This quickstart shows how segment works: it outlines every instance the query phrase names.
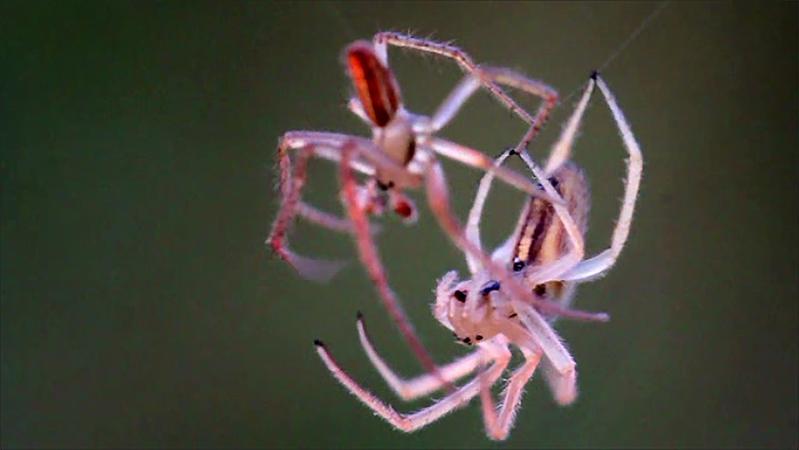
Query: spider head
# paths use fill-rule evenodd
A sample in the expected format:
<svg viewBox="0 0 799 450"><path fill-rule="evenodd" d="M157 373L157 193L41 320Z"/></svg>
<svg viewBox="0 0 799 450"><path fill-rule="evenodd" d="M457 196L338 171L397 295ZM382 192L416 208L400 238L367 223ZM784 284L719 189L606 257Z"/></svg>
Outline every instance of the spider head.
<svg viewBox="0 0 799 450"><path fill-rule="evenodd" d="M457 340L467 345L473 345L489 339L501 332L498 320L510 310L510 306L502 294L500 283L481 274L470 280L458 281L456 272L452 271L440 279L436 291L436 302L434 308L434 315L444 326L452 330Z"/></svg>

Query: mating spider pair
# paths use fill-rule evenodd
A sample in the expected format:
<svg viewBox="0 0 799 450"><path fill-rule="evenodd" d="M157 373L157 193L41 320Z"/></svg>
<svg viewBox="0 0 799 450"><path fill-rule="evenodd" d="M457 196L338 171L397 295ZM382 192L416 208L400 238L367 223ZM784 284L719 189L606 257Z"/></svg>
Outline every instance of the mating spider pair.
<svg viewBox="0 0 799 450"><path fill-rule="evenodd" d="M575 285L602 275L613 265L627 238L640 180L642 161L640 151L625 119L604 82L594 73L542 171L525 151L557 103L557 95L552 88L507 69L477 66L462 51L452 46L394 33L378 33L371 42L355 42L344 53L357 96L350 99L349 108L373 128L372 140L333 133L301 131L285 133L279 144L280 187L283 200L269 240L275 252L308 278L327 279L340 267L338 262L305 258L291 251L285 237L295 214L327 228L354 234L361 259L393 320L429 373L405 382L390 370L368 341L362 319L357 327L367 355L392 388L404 399L416 398L446 387L451 390L444 399L412 415L401 415L362 388L340 368L321 341L316 341L318 353L334 376L358 398L397 428L408 432L428 424L480 394L488 436L503 440L511 427L523 388L540 362L558 403L567 404L577 398L575 362L550 325L559 316L591 320L607 320L607 315L569 309ZM430 208L453 243L465 253L472 279L458 283L454 271L442 277L436 290L435 317L467 344L477 344L477 351L439 368L421 344L390 286L373 240L367 215L381 215L388 207L410 222L416 217L415 207L401 190L421 187L424 182ZM595 86L603 92L629 154L624 200L609 249L584 261L584 237L589 204L588 187L579 168L570 161L570 152L583 115ZM478 151L434 136L481 86L531 126L521 141L494 161ZM387 44L450 57L468 73L431 117L415 115L404 109L395 80L387 64ZM495 177L530 195L514 233L489 257L480 244L479 225L484 203ZM302 202L300 192L306 181L306 165L312 155L339 162L342 199L349 217L341 219ZM480 184L465 230L451 211L446 181L437 156L447 157L487 172ZM520 348L527 361L511 377L498 415L489 388L498 381L510 362L510 343ZM507 85L544 99L534 117L518 106L497 84ZM519 154L533 173L536 183L500 165L512 154ZM452 389L452 383L486 365L480 374L460 388ZM368 176L364 185L359 185L352 171ZM297 151L293 161L288 150Z"/></svg>

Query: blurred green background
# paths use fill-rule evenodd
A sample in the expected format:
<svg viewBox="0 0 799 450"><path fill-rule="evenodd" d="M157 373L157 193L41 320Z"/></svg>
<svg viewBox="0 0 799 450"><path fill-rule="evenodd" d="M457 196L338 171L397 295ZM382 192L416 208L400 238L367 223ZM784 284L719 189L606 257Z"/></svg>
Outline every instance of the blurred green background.
<svg viewBox="0 0 799 450"><path fill-rule="evenodd" d="M496 445L486 439L477 402L412 435L399 434L361 405L329 376L313 350L312 339L322 338L357 379L404 412L423 407L427 400L405 405L391 395L358 347L354 314L364 311L377 346L399 371L410 376L420 370L381 307L348 239L298 223L292 235L300 251L352 260L346 270L326 286L303 281L263 245L279 201L275 194L275 145L281 133L294 128L368 133L344 108L349 88L339 58L345 44L389 28L456 42L480 62L510 66L554 85L565 98L582 84L658 5L653 3L478 3L4 2L0 6L0 132L2 183L2 447L621 447L797 446L797 177L799 145L798 3L672 3L603 71L642 144L645 160L644 180L630 239L616 268L606 278L581 287L576 304L613 315L610 324L560 323L559 328L579 363L581 396L573 407L558 408L538 378L530 384L510 440ZM429 314L435 280L451 268L466 272L463 258L441 233L417 192L421 215L418 226L406 227L389 217L379 240L392 282L427 345L441 362L465 352ZM588 239L591 252L607 246L622 190L624 149L600 95L593 102L574 152L591 179L594 200ZM397 50L389 54L410 110L430 113L461 75L452 63ZM472 102L443 135L494 154L517 141L525 127L484 94ZM513 226L523 196L500 186L490 200L485 240L496 245ZM308 198L328 209L337 209L335 170L328 163L313 163ZM480 173L447 162L456 211L466 214ZM541 159L555 138L576 97L563 103L531 151Z"/></svg>

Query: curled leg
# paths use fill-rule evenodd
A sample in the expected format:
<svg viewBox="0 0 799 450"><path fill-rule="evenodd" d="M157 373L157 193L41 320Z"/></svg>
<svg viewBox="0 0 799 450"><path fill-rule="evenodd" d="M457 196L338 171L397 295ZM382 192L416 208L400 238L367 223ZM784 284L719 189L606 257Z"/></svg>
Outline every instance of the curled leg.
<svg viewBox="0 0 799 450"><path fill-rule="evenodd" d="M281 190L282 202L270 234L267 240L275 253L306 278L322 282L329 280L344 266L345 262L304 257L292 251L288 243L287 233L293 219L301 204L300 199L301 191L306 182L307 174L307 163L312 153L311 148L304 148L297 158L295 170L291 173L288 157L282 158L280 162L281 178Z"/></svg>
<svg viewBox="0 0 799 450"><path fill-rule="evenodd" d="M485 372L462 387L454 391L439 401L417 412L410 414L399 413L362 387L347 374L338 364L322 342L317 340L315 342L318 354L330 372L346 389L374 412L400 431L410 432L419 429L437 420L453 410L464 406L479 393L482 383L495 383L507 366L510 358L498 359Z"/></svg>
<svg viewBox="0 0 799 450"><path fill-rule="evenodd" d="M613 266L626 242L630 228L641 179L643 162L640 148L633 134L629 124L605 82L597 74L593 74L597 84L605 99L619 130L625 148L629 156L627 163L627 174L623 201L617 222L612 235L610 248L596 256L582 262L563 277L565 280L580 281L586 281L601 275Z"/></svg>
<svg viewBox="0 0 799 450"><path fill-rule="evenodd" d="M387 45L391 45L415 50L420 52L442 56L451 59L456 62L463 71L475 77L484 88L511 111L519 116L528 123L532 123L533 118L499 87L490 78L465 52L452 45L418 38L395 32L381 32L374 36L373 41L375 52L386 67L387 65Z"/></svg>
<svg viewBox="0 0 799 450"><path fill-rule="evenodd" d="M350 163L353 169L368 176L375 173L374 167L378 166L390 173L400 177L404 180L409 179L403 169L388 159L373 147L372 143L365 139L333 133L311 132L287 132L281 139L278 146L279 190L281 197L281 202L278 213L267 241L274 252L306 278L321 281L329 280L345 264L340 261L323 260L301 256L292 250L289 244L287 235L295 217L299 215L317 224L336 231L352 231L347 221L330 215L302 202L301 193L307 181L307 163L311 156L338 162L341 158L341 147L345 141L355 142L365 150L360 152L361 158L353 159ZM295 166L292 170L292 159L289 154L292 149L298 153Z"/></svg>
<svg viewBox="0 0 799 450"><path fill-rule="evenodd" d="M445 387L445 382L453 382L473 372L479 364L486 362L487 357L480 349L459 358L448 364L438 367L442 380L429 373L410 379L404 379L397 375L385 362L375 349L368 336L363 316L359 312L357 323L358 332L361 344L369 359L393 391L402 399L408 401L430 394Z"/></svg>

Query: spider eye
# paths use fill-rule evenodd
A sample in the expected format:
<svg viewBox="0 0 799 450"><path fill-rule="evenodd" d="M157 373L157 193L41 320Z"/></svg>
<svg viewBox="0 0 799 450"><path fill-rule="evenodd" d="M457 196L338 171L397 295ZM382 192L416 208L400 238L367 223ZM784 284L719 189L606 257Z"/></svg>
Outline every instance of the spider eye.
<svg viewBox="0 0 799 450"><path fill-rule="evenodd" d="M466 291L458 290L456 290L453 294L454 298L460 302L465 302L467 295Z"/></svg>
<svg viewBox="0 0 799 450"><path fill-rule="evenodd" d="M514 259L512 267L515 272L521 271L525 266L525 263L519 257L514 258Z"/></svg>

